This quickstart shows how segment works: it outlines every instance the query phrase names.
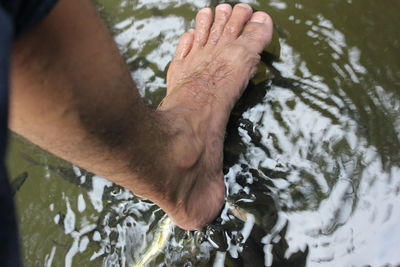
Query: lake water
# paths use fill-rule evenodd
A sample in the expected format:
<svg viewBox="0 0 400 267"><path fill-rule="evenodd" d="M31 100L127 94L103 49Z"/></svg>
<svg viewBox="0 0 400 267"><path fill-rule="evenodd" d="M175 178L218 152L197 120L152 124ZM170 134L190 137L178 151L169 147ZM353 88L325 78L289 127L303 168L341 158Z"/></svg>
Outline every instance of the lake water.
<svg viewBox="0 0 400 267"><path fill-rule="evenodd" d="M13 136L8 161L11 178L15 186L25 266L135 266L155 245L154 240L161 237L167 240L147 263L151 266L308 266L341 266L400 266L400 29L400 1L352 0L317 1L313 0L247 0L255 9L269 11L276 25L274 47L269 50L280 58L264 57L263 78L250 86L232 114L226 138L224 167L229 203L216 222L201 231L189 232L172 226L165 228L165 216L157 206L133 196L125 190L101 178L65 163L42 151L18 137ZM165 67L172 58L179 36L193 25L193 17L200 7L217 5L218 1L97 0L97 4L130 68L141 93L150 104L157 105L165 92ZM162 236L169 228L172 234Z"/></svg>

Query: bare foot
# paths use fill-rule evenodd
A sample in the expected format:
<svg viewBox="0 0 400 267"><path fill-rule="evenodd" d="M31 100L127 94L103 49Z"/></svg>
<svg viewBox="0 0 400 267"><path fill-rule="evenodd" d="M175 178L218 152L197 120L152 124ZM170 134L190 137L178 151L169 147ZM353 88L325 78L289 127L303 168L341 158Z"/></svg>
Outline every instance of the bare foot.
<svg viewBox="0 0 400 267"><path fill-rule="evenodd" d="M246 4L236 4L233 9L229 4L222 4L216 7L215 19L211 9L205 8L199 11L196 17L196 28L187 32L181 37L175 57L171 63L167 77L167 95L158 109L166 114L172 124L179 130L174 140L170 155L176 165L170 167L176 170L168 181L163 198L151 199L168 213L177 225L184 229L198 229L213 220L218 214L223 204L224 198L224 183L222 170L223 152L223 143L226 125L232 108L243 92L247 85L249 80L256 70L260 58L259 54L270 41L272 37L272 20L265 12L253 12L250 6Z"/></svg>

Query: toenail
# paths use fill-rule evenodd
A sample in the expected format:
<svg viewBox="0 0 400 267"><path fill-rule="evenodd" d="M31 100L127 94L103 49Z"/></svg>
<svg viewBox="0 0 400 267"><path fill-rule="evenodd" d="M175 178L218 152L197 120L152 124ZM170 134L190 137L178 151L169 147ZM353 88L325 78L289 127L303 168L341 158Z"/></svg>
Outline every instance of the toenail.
<svg viewBox="0 0 400 267"><path fill-rule="evenodd" d="M208 8L204 8L200 9L198 13L209 13L210 9Z"/></svg>
<svg viewBox="0 0 400 267"><path fill-rule="evenodd" d="M248 9L252 10L251 6L247 4L243 3L238 3L240 4L236 4L236 6Z"/></svg>
<svg viewBox="0 0 400 267"><path fill-rule="evenodd" d="M230 5L226 4L221 4L217 6L217 8L219 11L228 12L230 9Z"/></svg>
<svg viewBox="0 0 400 267"><path fill-rule="evenodd" d="M267 15L262 13L254 13L250 20L252 22L260 23L264 23L266 21L267 17Z"/></svg>

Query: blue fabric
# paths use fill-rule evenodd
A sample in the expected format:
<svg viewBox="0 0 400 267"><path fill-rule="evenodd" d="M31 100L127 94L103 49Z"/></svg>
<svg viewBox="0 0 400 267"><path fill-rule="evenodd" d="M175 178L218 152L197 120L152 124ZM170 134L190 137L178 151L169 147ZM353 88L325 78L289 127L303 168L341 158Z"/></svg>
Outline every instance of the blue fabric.
<svg viewBox="0 0 400 267"><path fill-rule="evenodd" d="M0 0L0 160L0 256L0 267L15 267L20 266L20 260L18 232L16 221L14 205L11 191L7 176L5 165L5 156L7 144L7 137L8 129L7 125L8 111L9 81L10 56L12 43L16 38L46 15L57 0Z"/></svg>

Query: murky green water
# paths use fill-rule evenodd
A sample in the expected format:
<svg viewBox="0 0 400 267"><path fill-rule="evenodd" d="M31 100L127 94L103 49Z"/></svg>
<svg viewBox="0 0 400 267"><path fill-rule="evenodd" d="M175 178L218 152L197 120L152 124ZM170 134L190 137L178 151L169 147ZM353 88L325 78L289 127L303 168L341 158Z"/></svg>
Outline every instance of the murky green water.
<svg viewBox="0 0 400 267"><path fill-rule="evenodd" d="M400 0L339 0L323 1L255 0L250 2L256 9L268 11L273 17L279 34L280 61L268 62L269 79L249 88L232 114L225 147L225 174L230 205L238 208L236 213L226 208L216 223L202 231L186 232L174 227L165 247L149 265L154 266L241 266L400 266L400 197L400 21L398 15ZM163 212L150 203L133 197L130 193L98 177L61 162L14 136L9 158L11 176L17 189L16 196L26 266L131 266L141 259L159 233ZM193 24L192 20L198 8L219 3L214 1L97 0L99 10L106 19L142 93L151 104L158 104L165 90L164 69L171 58L179 36Z"/></svg>

